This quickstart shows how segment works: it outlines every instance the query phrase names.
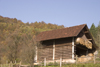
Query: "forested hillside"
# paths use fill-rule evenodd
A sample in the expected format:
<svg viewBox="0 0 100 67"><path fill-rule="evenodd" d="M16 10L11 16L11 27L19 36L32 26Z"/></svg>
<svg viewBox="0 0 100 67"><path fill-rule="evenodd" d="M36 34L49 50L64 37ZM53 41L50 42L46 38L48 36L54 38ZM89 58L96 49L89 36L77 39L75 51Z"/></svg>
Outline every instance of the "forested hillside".
<svg viewBox="0 0 100 67"><path fill-rule="evenodd" d="M31 52L31 51L32 49L33 52L34 50L34 46L33 44L37 45L36 44L38 43L35 43L35 35L36 35L41 32L44 31L46 31L56 29L64 28L64 27L62 24L61 26L54 24L48 23L48 24L42 21L40 22L28 23L30 22L24 23L20 20L18 20L15 18L9 18L0 16L0 63L5 63L6 61L10 61L14 62L16 59L16 61L20 61L21 60L25 58L23 57L27 57L27 60L28 59L29 59L28 57L30 57L30 56L27 56L29 55L31 55L35 53ZM31 59L33 58L32 56ZM30 50L28 49L31 49L31 50ZM27 55L27 53L29 54Z"/></svg>

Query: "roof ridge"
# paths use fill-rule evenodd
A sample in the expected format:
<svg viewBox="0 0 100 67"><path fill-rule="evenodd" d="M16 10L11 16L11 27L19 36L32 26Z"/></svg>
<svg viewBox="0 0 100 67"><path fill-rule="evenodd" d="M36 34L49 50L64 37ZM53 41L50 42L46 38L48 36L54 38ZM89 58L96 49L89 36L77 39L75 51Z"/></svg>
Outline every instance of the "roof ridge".
<svg viewBox="0 0 100 67"><path fill-rule="evenodd" d="M53 30L41 32L38 36L37 34L37 38L39 38L40 42L42 40L46 40L58 38L71 37L77 36L80 32L86 25L87 24L83 24L81 25L73 26L60 29Z"/></svg>
<svg viewBox="0 0 100 67"><path fill-rule="evenodd" d="M52 31L64 29L69 28L80 26L84 25L88 25L86 24L83 24L79 25L68 27L63 28L59 29L50 30L46 31L42 31L45 32ZM41 31L41 33L42 33L42 32Z"/></svg>
<svg viewBox="0 0 100 67"><path fill-rule="evenodd" d="M68 27L68 28L73 27L79 26L88 25L86 24L80 24L82 25L77 25ZM67 28L67 27L66 26L66 28Z"/></svg>

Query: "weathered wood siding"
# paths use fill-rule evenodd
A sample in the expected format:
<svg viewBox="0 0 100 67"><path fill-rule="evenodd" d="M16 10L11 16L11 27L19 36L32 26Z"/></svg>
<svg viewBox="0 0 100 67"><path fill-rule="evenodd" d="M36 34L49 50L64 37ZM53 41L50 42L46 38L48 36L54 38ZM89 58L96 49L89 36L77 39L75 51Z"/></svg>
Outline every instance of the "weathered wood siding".
<svg viewBox="0 0 100 67"><path fill-rule="evenodd" d="M64 39L59 39L55 40L55 60L60 59L60 57L63 59L67 59L72 58L72 38L62 38Z"/></svg>
<svg viewBox="0 0 100 67"><path fill-rule="evenodd" d="M60 58L65 59L71 59L72 57L72 38L62 38L60 39L51 40L43 41L42 43L43 47L40 49L39 47L38 52L38 59L39 61L44 60L45 57L46 59L47 60L53 60L53 44L55 44L55 49L54 47L55 51L54 60L60 60Z"/></svg>
<svg viewBox="0 0 100 67"><path fill-rule="evenodd" d="M47 61L48 60L52 60L53 56L53 40L49 40L47 41L43 41L42 44L43 45L41 49L40 47L38 50L38 60L42 61L40 60L44 60L45 57Z"/></svg>

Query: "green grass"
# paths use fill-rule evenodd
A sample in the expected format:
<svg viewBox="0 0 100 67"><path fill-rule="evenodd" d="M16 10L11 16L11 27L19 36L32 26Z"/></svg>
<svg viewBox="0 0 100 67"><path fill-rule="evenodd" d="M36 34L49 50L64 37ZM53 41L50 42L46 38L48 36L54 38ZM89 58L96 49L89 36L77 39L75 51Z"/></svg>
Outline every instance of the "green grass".
<svg viewBox="0 0 100 67"><path fill-rule="evenodd" d="M100 63L92 64L94 63L82 63L80 64L62 64L62 67L100 67ZM37 66L39 65L35 66L33 67L60 67L60 65L58 64L54 64L54 66L51 62L49 65L45 66ZM0 67L5 67L9 67L9 64L2 64L2 66L0 64ZM11 65L11 67L12 67L12 66Z"/></svg>
<svg viewBox="0 0 100 67"><path fill-rule="evenodd" d="M89 63L85 63L83 64L65 64L61 66L64 67L100 67L100 66L99 62L98 64ZM48 67L61 67L58 65L47 65L49 66L45 66ZM44 66L34 66L37 67L46 67Z"/></svg>

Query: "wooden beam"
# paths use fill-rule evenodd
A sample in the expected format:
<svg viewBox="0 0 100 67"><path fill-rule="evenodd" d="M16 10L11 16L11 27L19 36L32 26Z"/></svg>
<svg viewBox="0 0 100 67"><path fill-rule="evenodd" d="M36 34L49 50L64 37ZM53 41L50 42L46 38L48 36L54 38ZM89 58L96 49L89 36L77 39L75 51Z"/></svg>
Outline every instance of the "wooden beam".
<svg viewBox="0 0 100 67"><path fill-rule="evenodd" d="M55 58L55 39L53 42L53 61Z"/></svg>
<svg viewBox="0 0 100 67"><path fill-rule="evenodd" d="M89 31L85 31L84 33L89 33Z"/></svg>
<svg viewBox="0 0 100 67"><path fill-rule="evenodd" d="M89 41L93 39L88 39Z"/></svg>
<svg viewBox="0 0 100 67"><path fill-rule="evenodd" d="M88 50L79 46L75 46L77 47L84 50Z"/></svg>

